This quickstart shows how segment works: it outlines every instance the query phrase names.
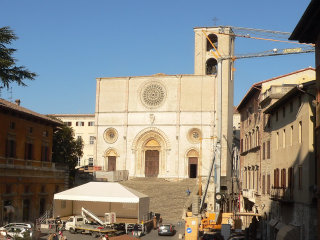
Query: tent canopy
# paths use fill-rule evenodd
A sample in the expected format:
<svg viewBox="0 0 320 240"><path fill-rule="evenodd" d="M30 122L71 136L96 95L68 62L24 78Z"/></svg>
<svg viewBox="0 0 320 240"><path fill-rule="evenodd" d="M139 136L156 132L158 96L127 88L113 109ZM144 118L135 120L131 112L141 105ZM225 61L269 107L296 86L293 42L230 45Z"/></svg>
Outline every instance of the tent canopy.
<svg viewBox="0 0 320 240"><path fill-rule="evenodd" d="M124 186L119 183L111 182L89 182L89 183L81 185L77 187L55 194L54 195L54 200L65 200L82 201L103 202L132 203L139 203L139 199L144 198L148 198L148 196L138 192L134 190Z"/></svg>

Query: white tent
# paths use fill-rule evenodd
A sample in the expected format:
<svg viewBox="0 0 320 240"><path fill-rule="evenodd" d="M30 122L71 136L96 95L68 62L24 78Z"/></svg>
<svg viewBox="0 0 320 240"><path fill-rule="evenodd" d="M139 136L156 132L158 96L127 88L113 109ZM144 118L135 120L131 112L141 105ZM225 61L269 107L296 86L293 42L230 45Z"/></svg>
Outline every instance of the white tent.
<svg viewBox="0 0 320 240"><path fill-rule="evenodd" d="M58 216L62 217L74 215L81 215L81 208L83 207L89 210L99 217L103 217L105 213L111 212L115 212L117 218L136 219L140 222L142 220L146 217L149 211L149 197L130 188L124 186L119 183L111 182L90 182L56 194L54 194L54 201L53 218Z"/></svg>

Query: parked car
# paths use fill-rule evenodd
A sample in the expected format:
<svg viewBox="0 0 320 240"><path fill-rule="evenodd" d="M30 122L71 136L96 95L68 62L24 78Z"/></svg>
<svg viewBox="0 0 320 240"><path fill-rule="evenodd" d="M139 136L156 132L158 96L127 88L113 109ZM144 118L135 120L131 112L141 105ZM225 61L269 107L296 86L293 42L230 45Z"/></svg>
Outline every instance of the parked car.
<svg viewBox="0 0 320 240"><path fill-rule="evenodd" d="M158 229L158 235L161 236L165 236L163 235L169 236L173 236L175 234L175 230L173 225L171 224L161 224Z"/></svg>
<svg viewBox="0 0 320 240"><path fill-rule="evenodd" d="M31 232L28 228L19 226L12 226L7 229L7 236L9 236L15 239L16 238L18 237L23 239L32 238L32 230Z"/></svg>
<svg viewBox="0 0 320 240"><path fill-rule="evenodd" d="M6 235L12 237L12 238L17 237L24 238L28 237L32 237L34 228L32 223L10 223L0 227L0 231L1 235L6 236Z"/></svg>
<svg viewBox="0 0 320 240"><path fill-rule="evenodd" d="M1 227L0 228L1 229L7 229L14 226L24 227L32 230L33 228L33 224L31 223L10 223L5 225Z"/></svg>

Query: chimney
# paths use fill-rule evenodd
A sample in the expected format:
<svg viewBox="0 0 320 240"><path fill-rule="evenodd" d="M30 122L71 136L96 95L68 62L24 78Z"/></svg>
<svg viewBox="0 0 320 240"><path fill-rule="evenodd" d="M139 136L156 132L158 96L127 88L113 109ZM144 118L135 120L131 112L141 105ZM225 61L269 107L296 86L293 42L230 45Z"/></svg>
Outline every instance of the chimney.
<svg viewBox="0 0 320 240"><path fill-rule="evenodd" d="M20 99L16 99L15 102L19 107L21 102Z"/></svg>

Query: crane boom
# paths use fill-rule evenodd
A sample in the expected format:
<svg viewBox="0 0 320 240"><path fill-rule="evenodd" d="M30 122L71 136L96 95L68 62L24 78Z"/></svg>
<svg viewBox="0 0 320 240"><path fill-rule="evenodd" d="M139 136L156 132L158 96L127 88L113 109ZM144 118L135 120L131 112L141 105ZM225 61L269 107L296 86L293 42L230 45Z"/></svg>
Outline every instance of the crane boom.
<svg viewBox="0 0 320 240"><path fill-rule="evenodd" d="M300 47L298 48L293 48L279 49L275 49L258 53L250 54L239 55L233 56L223 56L219 59L221 60L225 60L232 59L232 60L248 58L262 57L271 56L277 56L282 55L295 54L308 53L315 52L315 50L313 47L305 48Z"/></svg>

